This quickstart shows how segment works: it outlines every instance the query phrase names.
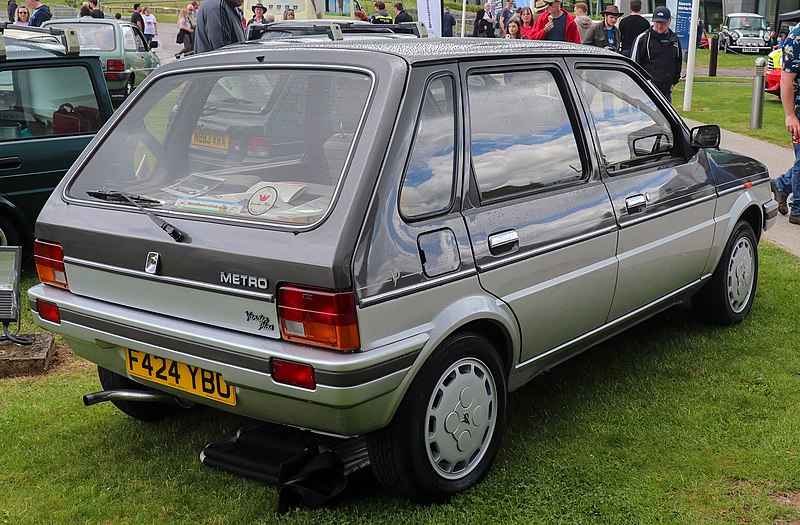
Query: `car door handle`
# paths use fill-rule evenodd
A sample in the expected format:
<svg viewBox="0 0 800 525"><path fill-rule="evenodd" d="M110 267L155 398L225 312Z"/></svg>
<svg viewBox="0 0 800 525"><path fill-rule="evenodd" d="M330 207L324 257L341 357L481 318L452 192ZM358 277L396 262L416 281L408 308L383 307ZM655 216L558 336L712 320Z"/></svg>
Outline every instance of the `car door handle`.
<svg viewBox="0 0 800 525"><path fill-rule="evenodd" d="M12 156L8 157L4 157L0 158L0 169L13 169L21 167L21 161L20 157L16 156Z"/></svg>
<svg viewBox="0 0 800 525"><path fill-rule="evenodd" d="M640 194L626 198L625 202L628 213L636 213L645 211L646 207L646 199L644 195Z"/></svg>
<svg viewBox="0 0 800 525"><path fill-rule="evenodd" d="M488 241L489 239L489 245L490 251L506 245L518 243L519 239L517 232L514 230L510 230L490 235Z"/></svg>

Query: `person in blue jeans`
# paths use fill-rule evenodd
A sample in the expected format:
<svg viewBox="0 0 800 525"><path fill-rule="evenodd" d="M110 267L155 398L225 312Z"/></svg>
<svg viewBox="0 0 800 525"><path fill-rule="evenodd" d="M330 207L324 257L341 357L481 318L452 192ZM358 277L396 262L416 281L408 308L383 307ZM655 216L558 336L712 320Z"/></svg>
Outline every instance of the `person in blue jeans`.
<svg viewBox="0 0 800 525"><path fill-rule="evenodd" d="M798 117L800 113L800 83L797 75L800 71L800 25L790 32L784 43L783 52L783 70L781 74L780 89L782 103L785 115L785 124L788 132L792 135L795 152L795 161L792 167L773 182L773 190L777 201L779 205L778 209L781 214L789 214L789 222L796 225L800 225L800 173L800 121ZM792 197L791 203L787 202L791 193Z"/></svg>

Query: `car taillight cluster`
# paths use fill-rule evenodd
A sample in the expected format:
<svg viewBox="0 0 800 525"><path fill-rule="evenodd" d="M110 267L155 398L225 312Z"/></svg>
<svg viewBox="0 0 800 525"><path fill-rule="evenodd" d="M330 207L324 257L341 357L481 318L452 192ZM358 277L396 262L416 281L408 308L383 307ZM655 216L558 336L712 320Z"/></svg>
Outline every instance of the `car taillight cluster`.
<svg viewBox="0 0 800 525"><path fill-rule="evenodd" d="M278 314L282 337L287 340L344 351L357 350L360 346L360 341L354 296L353 292L338 292L316 289L301 288L289 285L278 288Z"/></svg>
<svg viewBox="0 0 800 525"><path fill-rule="evenodd" d="M41 282L47 284L65 289L69 289L65 271L63 249L60 244L42 240L36 239L34 243L34 260L39 278Z"/></svg>
<svg viewBox="0 0 800 525"><path fill-rule="evenodd" d="M107 71L125 71L125 65L124 60L109 59L107 62Z"/></svg>
<svg viewBox="0 0 800 525"><path fill-rule="evenodd" d="M254 137L249 139L247 145L247 155L252 156L266 158L269 154L269 144L268 140L264 137Z"/></svg>

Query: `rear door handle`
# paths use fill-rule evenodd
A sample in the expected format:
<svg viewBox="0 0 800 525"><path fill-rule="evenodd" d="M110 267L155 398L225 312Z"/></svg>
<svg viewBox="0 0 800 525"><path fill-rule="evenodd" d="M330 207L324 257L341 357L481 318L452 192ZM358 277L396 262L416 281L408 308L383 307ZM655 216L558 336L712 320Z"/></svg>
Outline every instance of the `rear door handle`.
<svg viewBox="0 0 800 525"><path fill-rule="evenodd" d="M13 169L21 167L21 161L20 157L16 156L12 156L8 157L4 157L0 158L0 169Z"/></svg>
<svg viewBox="0 0 800 525"><path fill-rule="evenodd" d="M640 194L626 198L625 202L628 213L636 213L645 211L646 207L646 199L644 195Z"/></svg>

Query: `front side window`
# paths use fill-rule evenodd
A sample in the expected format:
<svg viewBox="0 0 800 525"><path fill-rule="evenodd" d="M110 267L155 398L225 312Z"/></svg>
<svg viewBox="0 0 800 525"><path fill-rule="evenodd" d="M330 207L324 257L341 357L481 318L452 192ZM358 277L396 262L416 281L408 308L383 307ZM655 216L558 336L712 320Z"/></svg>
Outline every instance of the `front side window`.
<svg viewBox="0 0 800 525"><path fill-rule="evenodd" d="M31 69L14 69L0 71L0 141L67 135L94 133L102 126L103 121L94 87L88 70L81 66L63 66Z"/></svg>
<svg viewBox="0 0 800 525"><path fill-rule="evenodd" d="M400 209L404 217L411 218L427 216L444 211L449 208L452 201L454 180L455 140L454 90L452 77L435 78L428 86L425 93L416 134L400 195Z"/></svg>
<svg viewBox="0 0 800 525"><path fill-rule="evenodd" d="M365 74L347 71L287 70L272 69L255 72L206 72L164 77L150 87L106 138L68 188L68 195L76 198L110 200L107 192L120 191L139 196L150 208L202 216L243 219L282 224L309 225L323 218L331 203L371 91L372 79Z"/></svg>
<svg viewBox="0 0 800 525"><path fill-rule="evenodd" d="M585 177L584 166L562 91L552 72L548 70L469 75L468 83L471 133L471 160L481 199L492 199L514 196L579 181Z"/></svg>
<svg viewBox="0 0 800 525"><path fill-rule="evenodd" d="M582 90L596 127L604 163L609 173L658 160L670 155L674 145L674 136L668 120L653 99L626 73L620 71L583 69L578 71L579 84Z"/></svg>

